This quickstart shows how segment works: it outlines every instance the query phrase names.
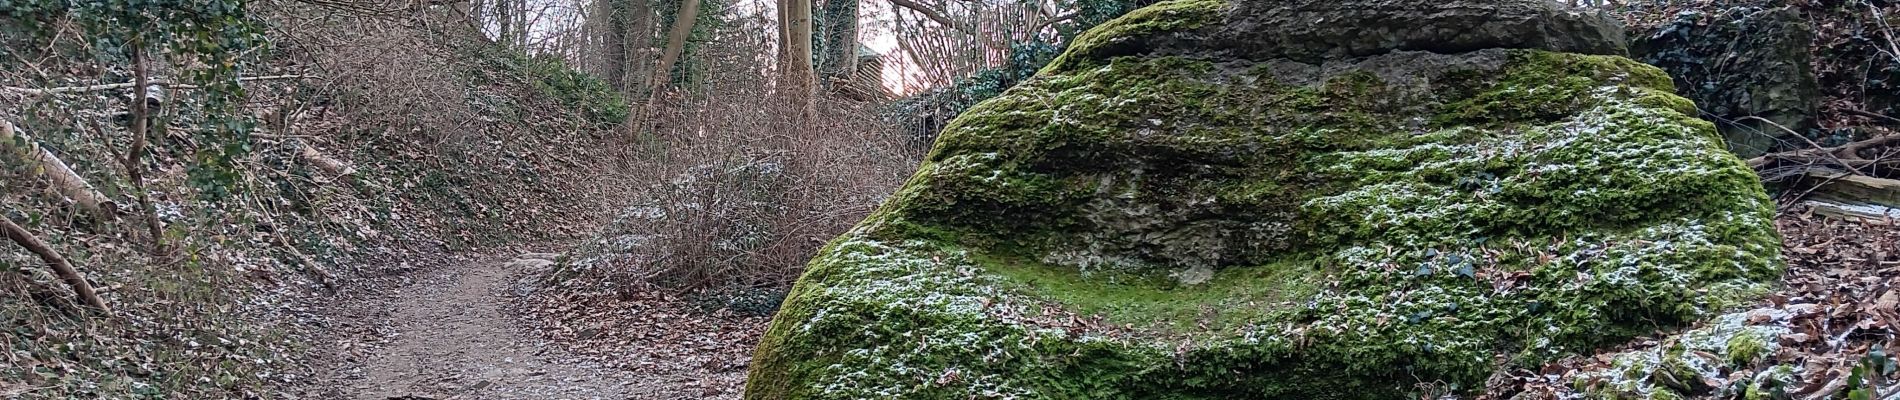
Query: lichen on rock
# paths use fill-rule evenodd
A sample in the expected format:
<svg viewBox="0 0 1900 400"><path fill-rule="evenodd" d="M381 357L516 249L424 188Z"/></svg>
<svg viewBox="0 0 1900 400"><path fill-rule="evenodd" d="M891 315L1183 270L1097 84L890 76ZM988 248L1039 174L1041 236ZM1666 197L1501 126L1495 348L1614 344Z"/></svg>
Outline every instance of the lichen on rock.
<svg viewBox="0 0 1900 400"><path fill-rule="evenodd" d="M955 398L1394 398L1413 393L1466 393L1505 364L1532 365L1690 321L1760 293L1779 271L1771 204L1750 170L1726 151L1712 126L1691 116L1693 105L1670 93L1670 79L1659 70L1619 57L1621 36L1537 0L1495 2L1295 1L1229 5L1210 0L1176 0L1103 24L1033 80L968 111L947 127L919 172L877 212L818 254L781 310L757 352L746 396L759 399ZM1415 20L1435 28L1379 41L1305 33L1331 30L1260 25L1284 16L1325 17L1331 11L1346 21ZM1334 38L1275 48L1221 47L1252 29L1263 37Z"/></svg>

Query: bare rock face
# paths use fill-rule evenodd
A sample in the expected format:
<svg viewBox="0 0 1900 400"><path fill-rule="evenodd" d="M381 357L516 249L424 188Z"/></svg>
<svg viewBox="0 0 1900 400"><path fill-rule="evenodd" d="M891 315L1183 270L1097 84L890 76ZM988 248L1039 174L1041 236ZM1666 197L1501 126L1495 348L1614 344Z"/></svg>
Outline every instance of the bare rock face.
<svg viewBox="0 0 1900 400"><path fill-rule="evenodd" d="M1731 150L1742 157L1754 157L1773 151L1787 150L1779 143L1804 143L1794 134L1806 134L1819 127L1816 119L1820 102L1820 88L1812 69L1809 48L1815 38L1812 29L1797 10L1790 8L1733 7L1717 13L1682 12L1671 22L1658 26L1640 36L1634 43L1633 57L1661 68L1675 78L1679 92L1696 102L1723 134Z"/></svg>
<svg viewBox="0 0 1900 400"><path fill-rule="evenodd" d="M1194 2L1176 2L1131 13L1128 23L1095 30L1078 39L1069 54L1098 58L1138 54L1196 55L1257 60L1282 59L1313 63L1329 59L1370 56L1399 51L1419 51L1450 54L1485 49L1536 49L1568 53L1621 56L1627 54L1625 35L1620 23L1596 13L1570 9L1553 0L1488 0L1419 1L1414 0L1296 0L1288 1L1239 1L1217 16L1201 15L1220 23L1197 24L1195 30L1165 25L1188 22L1168 15L1192 11Z"/></svg>
<svg viewBox="0 0 1900 400"><path fill-rule="evenodd" d="M1693 117L1694 104L1671 93L1671 79L1660 70L1624 58L1615 25L1538 1L1259 1L1175 0L1144 8L1093 29L1029 82L973 108L948 125L917 175L874 214L819 253L782 307L756 354L746 396L756 399L968 398L1384 399L1471 393L1502 365L1533 365L1687 322L1761 292L1780 273L1771 205L1751 170L1724 149L1712 125Z"/></svg>
<svg viewBox="0 0 1900 400"><path fill-rule="evenodd" d="M1597 14L1568 9L1555 1L1531 0L1492 1L1482 0L1424 1L1408 0L1304 0L1300 1L1256 1L1236 2L1228 21L1212 33L1216 46L1233 49L1236 56L1253 59L1284 58L1307 61L1346 56L1367 56L1399 51L1426 51L1440 53L1456 53L1485 49L1534 49L1581 54L1624 55L1624 36L1620 25Z"/></svg>

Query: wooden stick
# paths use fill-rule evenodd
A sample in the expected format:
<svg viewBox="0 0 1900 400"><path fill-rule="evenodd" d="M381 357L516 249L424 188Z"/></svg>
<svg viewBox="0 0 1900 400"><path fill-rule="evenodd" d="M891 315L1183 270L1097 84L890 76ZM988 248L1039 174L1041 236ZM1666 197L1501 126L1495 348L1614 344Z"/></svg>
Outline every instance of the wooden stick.
<svg viewBox="0 0 1900 400"><path fill-rule="evenodd" d="M19 132L16 127L6 120L0 120L0 147L17 151L18 158L40 174L47 177L52 183L52 188L65 197L70 199L84 211L99 219L108 220L116 219L118 215L118 208L112 200L99 192L87 181L75 172L54 154L40 146L23 132ZM15 150L15 144L24 143Z"/></svg>
<svg viewBox="0 0 1900 400"><path fill-rule="evenodd" d="M70 286L82 302L97 308L110 317L112 310L98 295L88 281L62 256L45 243L8 218L0 217L0 229L10 240L36 254L52 268L56 275Z"/></svg>

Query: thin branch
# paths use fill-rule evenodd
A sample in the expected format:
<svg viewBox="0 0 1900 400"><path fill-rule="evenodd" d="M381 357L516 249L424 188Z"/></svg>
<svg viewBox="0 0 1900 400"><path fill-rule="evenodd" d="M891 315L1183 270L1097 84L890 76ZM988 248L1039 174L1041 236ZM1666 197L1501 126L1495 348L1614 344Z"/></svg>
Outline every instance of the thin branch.
<svg viewBox="0 0 1900 400"><path fill-rule="evenodd" d="M956 23L941 12L924 5L911 0L889 0L892 4L918 12L925 17L945 26L970 34L975 34L972 30L962 24Z"/></svg>
<svg viewBox="0 0 1900 400"><path fill-rule="evenodd" d="M1880 119L1898 123L1900 123L1900 118L1893 117L1864 110L1848 108L1841 110L1848 113L1876 119Z"/></svg>
<svg viewBox="0 0 1900 400"><path fill-rule="evenodd" d="M1040 32L1059 22L1070 20L1078 17L1078 14L1074 12L1069 12L1053 17L1038 24L1028 32L1032 34Z"/></svg>
<svg viewBox="0 0 1900 400"><path fill-rule="evenodd" d="M60 87L40 89L15 87L4 87L5 90L31 95L42 95L62 93L89 92L124 89L132 88L137 86L137 82L126 82L122 83L104 84L82 86ZM241 82L315 78L315 76L298 74L281 75L250 77L243 77L237 79ZM198 85L172 82L164 80L153 80L147 84L153 86L158 86L176 89L197 89L202 87Z"/></svg>

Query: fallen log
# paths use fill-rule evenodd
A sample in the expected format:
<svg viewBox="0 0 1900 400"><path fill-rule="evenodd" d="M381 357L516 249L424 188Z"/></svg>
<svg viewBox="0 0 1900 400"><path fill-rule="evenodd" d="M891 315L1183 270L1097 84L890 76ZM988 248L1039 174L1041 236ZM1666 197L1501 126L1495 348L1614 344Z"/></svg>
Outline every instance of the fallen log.
<svg viewBox="0 0 1900 400"><path fill-rule="evenodd" d="M1808 200L1803 202L1814 213L1838 219L1857 221L1865 223L1883 225L1895 225L1896 221L1900 221L1900 209L1868 204L1853 204L1822 200Z"/></svg>
<svg viewBox="0 0 1900 400"><path fill-rule="evenodd" d="M298 157L307 164L315 167L327 173L332 177L340 177L350 175L355 172L353 167L347 163L324 155L316 150L310 143L304 142L299 151Z"/></svg>
<svg viewBox="0 0 1900 400"><path fill-rule="evenodd" d="M1900 208L1900 180L1886 179L1836 172L1815 171L1808 173L1809 177L1822 183L1812 192L1814 197L1846 203L1860 203Z"/></svg>
<svg viewBox="0 0 1900 400"><path fill-rule="evenodd" d="M62 256L45 243L20 226L5 217L0 217L0 230L12 241L38 256L50 266L58 277L69 285L83 303L99 309L108 316L112 314L112 310L98 295L89 282Z"/></svg>
<svg viewBox="0 0 1900 400"><path fill-rule="evenodd" d="M81 209L96 218L107 220L117 219L119 211L116 203L95 189L90 183L80 176L50 151L43 148L9 122L0 119L0 147L11 151L14 157L38 174L45 176L51 183L51 188L66 198L72 201Z"/></svg>
<svg viewBox="0 0 1900 400"><path fill-rule="evenodd" d="M1887 179L1830 171L1814 171L1807 173L1808 177L1817 183L1804 203L1817 213L1837 218L1861 220L1867 222L1890 224L1900 220L1900 180Z"/></svg>

